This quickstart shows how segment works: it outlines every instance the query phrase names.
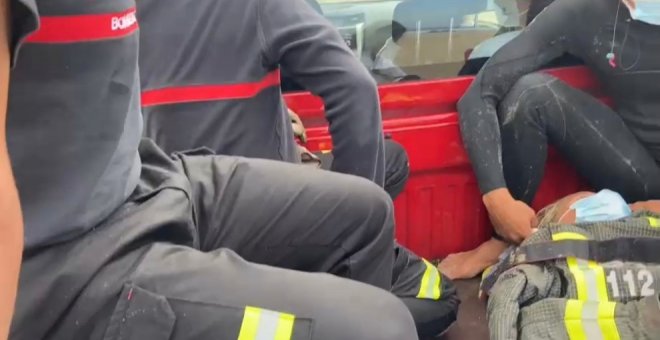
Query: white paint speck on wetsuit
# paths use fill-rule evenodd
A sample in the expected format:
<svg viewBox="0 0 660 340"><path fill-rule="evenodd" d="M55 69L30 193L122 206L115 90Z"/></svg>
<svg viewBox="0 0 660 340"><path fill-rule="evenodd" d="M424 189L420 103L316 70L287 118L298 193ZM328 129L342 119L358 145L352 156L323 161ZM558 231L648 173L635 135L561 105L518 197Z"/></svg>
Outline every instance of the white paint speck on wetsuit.
<svg viewBox="0 0 660 340"><path fill-rule="evenodd" d="M656 160L660 161L660 60L660 27L631 20L629 12L625 6L621 6L618 20L616 38L614 36L614 26L619 0L557 0L550 5L518 36L502 48L488 61L458 105L463 139L475 169L482 193L506 186L501 161L501 145L497 106L520 78L539 69L547 63L567 52L583 60L600 80L606 93L615 100L615 109L632 132ZM612 47L613 40L617 63L616 68L610 67L607 56Z"/></svg>
<svg viewBox="0 0 660 340"><path fill-rule="evenodd" d="M138 2L138 17L141 27L140 66L146 134L168 152L179 151L207 146L217 153L297 162L299 157L279 86L270 78L280 67L291 78L323 99L334 144L332 170L368 178L382 186L384 181L384 154L382 125L376 85L366 69L348 48L336 29L304 0L144 0Z"/></svg>
<svg viewBox="0 0 660 340"><path fill-rule="evenodd" d="M21 45L11 76L7 123L9 152L20 197L25 224L25 244L28 249L70 239L87 231L96 226L126 200L136 186L141 166L137 150L141 131L137 66L138 36L134 13L134 2L130 0L96 1L82 3L78 0L12 0L12 40L14 51ZM37 13L43 18L38 32L25 39L27 35L36 30L39 20ZM75 32L69 26L83 22Z"/></svg>

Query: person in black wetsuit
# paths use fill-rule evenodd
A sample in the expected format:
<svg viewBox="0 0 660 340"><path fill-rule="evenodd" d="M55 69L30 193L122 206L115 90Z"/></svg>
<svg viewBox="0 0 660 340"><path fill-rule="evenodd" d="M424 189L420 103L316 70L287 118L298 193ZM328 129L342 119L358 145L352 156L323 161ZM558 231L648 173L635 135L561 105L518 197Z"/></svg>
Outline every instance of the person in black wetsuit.
<svg viewBox="0 0 660 340"><path fill-rule="evenodd" d="M458 105L462 137L477 175L484 202L497 233L503 241L493 239L475 250L450 257L439 267L452 278L473 277L497 259L497 255L507 246L504 241L518 243L531 234L535 223L535 212L530 208L543 174L549 143L571 162L594 189L609 188L622 194L630 202L652 199L660 196L660 0L557 0L548 7L517 37L502 48L488 61ZM567 52L579 57L598 77L606 94L614 100L614 109L610 108L592 96L574 88L551 76L536 72L541 66Z"/></svg>

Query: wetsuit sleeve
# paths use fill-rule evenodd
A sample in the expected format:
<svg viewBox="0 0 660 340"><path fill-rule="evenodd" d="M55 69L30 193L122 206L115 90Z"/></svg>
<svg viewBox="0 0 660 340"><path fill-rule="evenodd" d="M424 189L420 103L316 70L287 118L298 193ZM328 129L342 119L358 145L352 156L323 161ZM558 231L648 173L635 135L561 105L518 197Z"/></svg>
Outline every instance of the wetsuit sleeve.
<svg viewBox="0 0 660 340"><path fill-rule="evenodd" d="M519 78L540 68L547 63L567 52L571 52L571 23L576 12L585 0L557 0L538 15L534 21L515 38L498 50L483 67L476 78L458 104L458 108L462 138L476 174L481 191L485 194L493 190L506 187L503 171L501 153L500 126L496 109L499 102L503 99Z"/></svg>
<svg viewBox="0 0 660 340"><path fill-rule="evenodd" d="M323 99L333 141L333 171L356 175L369 179L382 186L384 182L384 142L377 86L367 70L353 54L332 24L314 10L303 0L261 0L259 20L263 37L266 61L271 65L278 65L306 89Z"/></svg>
<svg viewBox="0 0 660 340"><path fill-rule="evenodd" d="M39 26L39 18L36 4L34 0L11 0L10 3L11 9L10 13L11 17L11 30L10 49L12 66L15 65L20 47L28 35L29 35L37 30Z"/></svg>

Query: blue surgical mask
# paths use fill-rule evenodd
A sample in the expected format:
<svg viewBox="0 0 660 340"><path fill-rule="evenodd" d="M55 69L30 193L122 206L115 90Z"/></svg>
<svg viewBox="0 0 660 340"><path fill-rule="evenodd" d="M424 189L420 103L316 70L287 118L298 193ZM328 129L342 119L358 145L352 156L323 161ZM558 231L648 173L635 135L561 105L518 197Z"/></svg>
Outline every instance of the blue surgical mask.
<svg viewBox="0 0 660 340"><path fill-rule="evenodd" d="M618 193L605 189L592 196L577 201L570 207L576 211L576 222L588 222L611 221L621 219L632 215L632 211L624 199Z"/></svg>
<svg viewBox="0 0 660 340"><path fill-rule="evenodd" d="M660 25L660 1L640 0L636 1L635 9L631 11L631 17L635 20L644 22L649 24L656 25Z"/></svg>

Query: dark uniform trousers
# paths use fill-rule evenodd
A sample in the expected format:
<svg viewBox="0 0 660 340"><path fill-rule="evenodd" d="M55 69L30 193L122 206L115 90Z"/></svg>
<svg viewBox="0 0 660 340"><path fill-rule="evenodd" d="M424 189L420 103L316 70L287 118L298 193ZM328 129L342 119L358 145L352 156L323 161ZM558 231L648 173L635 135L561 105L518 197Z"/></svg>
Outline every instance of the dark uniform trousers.
<svg viewBox="0 0 660 340"><path fill-rule="evenodd" d="M174 159L168 157L149 140L144 140L139 148L143 164L140 184L128 201L96 228L67 242L25 252L17 304L10 336L11 340L62 339L134 339L138 340L225 339L417 339L415 324L406 305L388 291L398 284L401 297L422 297L435 302L446 300L457 303L445 280L420 264L423 281L393 277L394 255L392 204L386 193L367 180L320 171L316 172L286 163L233 157L177 155Z"/></svg>
<svg viewBox="0 0 660 340"><path fill-rule="evenodd" d="M440 297L436 299L437 294L412 294L417 289L423 289L426 284L423 279L428 272L423 269L432 270L427 262L399 244L395 242L395 260L393 285L392 292L401 298L413 315L420 338L433 337L444 331L456 320L459 303L453 283L447 278L438 273L442 289ZM394 201L403 190L408 180L410 171L409 164L409 159L404 147L392 139L386 138L384 143L385 149L385 178L384 189ZM322 169L330 170L333 158L331 153L317 153L321 161Z"/></svg>

